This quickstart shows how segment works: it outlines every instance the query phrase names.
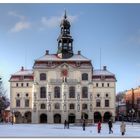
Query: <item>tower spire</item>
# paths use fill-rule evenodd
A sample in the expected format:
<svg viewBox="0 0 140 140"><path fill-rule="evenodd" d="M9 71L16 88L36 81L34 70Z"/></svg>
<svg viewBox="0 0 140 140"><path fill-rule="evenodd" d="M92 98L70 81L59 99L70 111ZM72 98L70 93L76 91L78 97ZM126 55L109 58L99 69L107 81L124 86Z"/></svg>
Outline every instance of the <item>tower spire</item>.
<svg viewBox="0 0 140 140"><path fill-rule="evenodd" d="M58 48L57 55L62 58L69 58L73 56L73 40L71 35L70 34L70 25L71 27L70 23L67 18L66 9L64 15L64 16L62 20L60 25L61 31L59 36L57 40L58 42Z"/></svg>
<svg viewBox="0 0 140 140"><path fill-rule="evenodd" d="M65 9L64 17L66 20L67 16L66 11Z"/></svg>

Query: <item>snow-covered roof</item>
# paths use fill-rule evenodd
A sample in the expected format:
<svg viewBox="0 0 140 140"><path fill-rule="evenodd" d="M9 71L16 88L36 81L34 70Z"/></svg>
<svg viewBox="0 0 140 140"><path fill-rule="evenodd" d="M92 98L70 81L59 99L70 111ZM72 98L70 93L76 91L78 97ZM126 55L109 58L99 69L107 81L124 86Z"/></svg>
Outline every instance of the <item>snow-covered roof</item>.
<svg viewBox="0 0 140 140"><path fill-rule="evenodd" d="M91 60L87 58L82 55L76 54L75 53L72 57L65 59L60 58L56 55L58 54L47 54L49 55L45 55L41 57L38 59L35 60L38 61L89 61Z"/></svg>
<svg viewBox="0 0 140 140"><path fill-rule="evenodd" d="M94 70L93 73L93 75L104 75L113 76L115 75L107 70Z"/></svg>
<svg viewBox="0 0 140 140"><path fill-rule="evenodd" d="M26 70L21 70L11 75L21 76L19 75L32 75L33 73L33 71L31 70L24 69Z"/></svg>
<svg viewBox="0 0 140 140"><path fill-rule="evenodd" d="M4 110L9 111L10 110L10 106L9 106Z"/></svg>

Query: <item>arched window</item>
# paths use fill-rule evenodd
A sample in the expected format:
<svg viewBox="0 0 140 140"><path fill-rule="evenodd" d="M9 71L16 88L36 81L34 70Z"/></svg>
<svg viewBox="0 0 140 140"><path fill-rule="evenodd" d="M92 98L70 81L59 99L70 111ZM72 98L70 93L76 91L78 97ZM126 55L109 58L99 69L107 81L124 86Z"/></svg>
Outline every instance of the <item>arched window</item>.
<svg viewBox="0 0 140 140"><path fill-rule="evenodd" d="M55 109L60 109L60 104L58 103L57 102L54 106Z"/></svg>
<svg viewBox="0 0 140 140"><path fill-rule="evenodd" d="M40 80L46 80L46 73L40 73Z"/></svg>
<svg viewBox="0 0 140 140"><path fill-rule="evenodd" d="M46 105L44 103L40 105L41 110L42 109L45 109L46 107Z"/></svg>
<svg viewBox="0 0 140 140"><path fill-rule="evenodd" d="M82 108L83 110L88 109L88 108L87 104L82 104Z"/></svg>
<svg viewBox="0 0 140 140"><path fill-rule="evenodd" d="M54 90L54 98L60 98L60 87L55 87Z"/></svg>
<svg viewBox="0 0 140 140"><path fill-rule="evenodd" d="M75 105L74 104L70 104L69 107L69 109L74 109L75 107Z"/></svg>
<svg viewBox="0 0 140 140"><path fill-rule="evenodd" d="M71 86L73 87L69 87L69 98L75 98L75 87Z"/></svg>
<svg viewBox="0 0 140 140"><path fill-rule="evenodd" d="M87 73L83 73L82 76L82 80L88 80L88 74Z"/></svg>
<svg viewBox="0 0 140 140"><path fill-rule="evenodd" d="M88 88L86 87L82 87L82 98L88 98Z"/></svg>
<svg viewBox="0 0 140 140"><path fill-rule="evenodd" d="M46 98L46 87L40 87L40 98Z"/></svg>
<svg viewBox="0 0 140 140"><path fill-rule="evenodd" d="M101 103L99 99L97 99L96 102L96 107L100 107L101 105Z"/></svg>

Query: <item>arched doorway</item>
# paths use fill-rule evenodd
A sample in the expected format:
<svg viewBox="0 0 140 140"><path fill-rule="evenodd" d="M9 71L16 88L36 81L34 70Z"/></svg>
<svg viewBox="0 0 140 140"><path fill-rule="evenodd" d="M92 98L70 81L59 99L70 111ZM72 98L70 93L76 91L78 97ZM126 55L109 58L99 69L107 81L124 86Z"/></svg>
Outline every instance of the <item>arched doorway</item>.
<svg viewBox="0 0 140 140"><path fill-rule="evenodd" d="M61 123L61 115L59 114L55 114L54 117L54 123Z"/></svg>
<svg viewBox="0 0 140 140"><path fill-rule="evenodd" d="M105 112L104 115L103 120L104 122L108 122L109 120L110 118L111 120L112 114L109 112Z"/></svg>
<svg viewBox="0 0 140 140"><path fill-rule="evenodd" d="M47 123L47 115L45 114L41 114L40 117L40 123Z"/></svg>
<svg viewBox="0 0 140 140"><path fill-rule="evenodd" d="M22 117L21 113L17 111L17 112L14 113L15 119L15 123L22 123Z"/></svg>
<svg viewBox="0 0 140 140"><path fill-rule="evenodd" d="M31 112L29 111L27 112L25 112L24 116L26 124L27 123L31 123Z"/></svg>
<svg viewBox="0 0 140 140"><path fill-rule="evenodd" d="M99 112L94 112L94 122L96 123L100 121L102 121L101 113Z"/></svg>
<svg viewBox="0 0 140 140"><path fill-rule="evenodd" d="M69 114L68 119L70 124L71 123L75 123L75 115L73 114Z"/></svg>
<svg viewBox="0 0 140 140"><path fill-rule="evenodd" d="M88 114L84 113L81 114L81 119L88 119Z"/></svg>

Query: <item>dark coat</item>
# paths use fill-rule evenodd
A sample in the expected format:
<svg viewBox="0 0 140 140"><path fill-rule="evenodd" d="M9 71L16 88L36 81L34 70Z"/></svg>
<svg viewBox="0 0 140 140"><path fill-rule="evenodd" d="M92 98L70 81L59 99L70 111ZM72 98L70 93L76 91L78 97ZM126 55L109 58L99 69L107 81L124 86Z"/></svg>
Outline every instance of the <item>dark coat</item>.
<svg viewBox="0 0 140 140"><path fill-rule="evenodd" d="M109 120L108 124L111 129L112 127L112 122L113 121Z"/></svg>

